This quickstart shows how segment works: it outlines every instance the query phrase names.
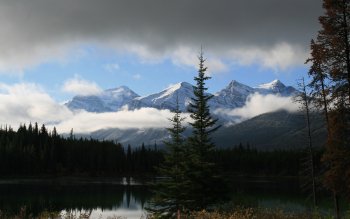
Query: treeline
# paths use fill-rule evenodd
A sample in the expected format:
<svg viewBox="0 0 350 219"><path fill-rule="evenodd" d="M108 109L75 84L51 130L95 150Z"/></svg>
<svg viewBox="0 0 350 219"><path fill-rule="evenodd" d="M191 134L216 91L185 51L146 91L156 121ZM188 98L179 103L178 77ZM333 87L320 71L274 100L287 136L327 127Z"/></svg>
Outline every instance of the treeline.
<svg viewBox="0 0 350 219"><path fill-rule="evenodd" d="M269 176L298 176L302 175L304 161L308 155L306 151L301 149L293 150L282 150L266 151L258 150L249 146L249 144L245 145L245 146L241 144L228 148L216 150L213 154L214 161L224 172L239 175ZM323 151L320 149L315 151L315 169L321 169L321 156Z"/></svg>
<svg viewBox="0 0 350 219"><path fill-rule="evenodd" d="M67 138L58 135L55 128L50 133L43 124L39 129L37 122L35 125L29 124L29 126L21 125L16 132L11 128L0 128L0 175L23 175L60 174L79 175L83 174L94 175L123 175L145 173L153 173L155 168L162 160L161 152L155 148L147 148L143 145L133 150L132 150L130 144L126 151L121 144L110 141L100 141L92 139L75 139L73 135Z"/></svg>
<svg viewBox="0 0 350 219"><path fill-rule="evenodd" d="M0 175L12 175L16 176L25 175L39 175L43 174L52 175L89 175L93 176L114 175L156 174L155 169L160 166L164 159L164 151L159 149L154 145L149 147L144 145L132 149L130 145L125 148L119 143L108 141L100 141L92 139L85 139L81 138L77 139L72 135L66 138L58 134L54 128L50 133L43 124L39 129L37 124L31 125L21 125L16 132L11 128L6 128L0 129ZM298 150L292 150L260 151L247 145L240 144L230 148L218 149L212 152L212 162L217 164L224 172L242 175L287 176L296 176L300 174L302 161L306 155L304 151ZM320 160L321 152L317 152L315 157L316 167L319 166Z"/></svg>

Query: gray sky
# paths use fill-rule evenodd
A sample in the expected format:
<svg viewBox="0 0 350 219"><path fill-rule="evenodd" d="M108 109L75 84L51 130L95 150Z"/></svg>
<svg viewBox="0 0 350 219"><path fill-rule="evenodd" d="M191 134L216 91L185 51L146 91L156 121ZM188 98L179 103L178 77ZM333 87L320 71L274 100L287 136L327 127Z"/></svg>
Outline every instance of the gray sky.
<svg viewBox="0 0 350 219"><path fill-rule="evenodd" d="M312 37L316 34L319 27L317 18L322 14L321 2L317 0L180 0L173 1L159 0L60 0L0 0L0 7L0 38L1 42L0 49L0 68L15 64L23 66L39 63L46 59L58 57L74 44L95 42L114 47L120 50L129 50L142 56L162 56L181 46L197 48L201 45L210 45L207 49L215 54L222 56L230 56L232 50L239 51L257 49L264 51L271 50L276 44L283 43L306 50Z"/></svg>

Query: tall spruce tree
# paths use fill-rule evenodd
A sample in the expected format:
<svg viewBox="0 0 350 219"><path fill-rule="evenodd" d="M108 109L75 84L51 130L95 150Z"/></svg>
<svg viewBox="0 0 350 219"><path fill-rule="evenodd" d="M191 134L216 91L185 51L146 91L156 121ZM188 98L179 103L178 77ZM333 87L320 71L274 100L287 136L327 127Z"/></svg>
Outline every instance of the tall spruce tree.
<svg viewBox="0 0 350 219"><path fill-rule="evenodd" d="M187 192L188 202L188 209L193 210L199 210L204 209L220 200L224 200L224 195L226 186L219 174L218 168L216 166L212 161L212 153L215 149L215 145L211 142L210 134L217 130L220 126L216 125L217 119L213 119L210 113L208 102L213 96L206 93L207 88L205 82L211 78L206 75L207 67L204 66L205 61L202 50L198 58L199 58L199 64L198 75L193 79L197 82L194 88L194 96L188 110L193 121L189 124L192 126L192 134L188 139L187 144L189 157L186 164L186 175L190 182L190 186Z"/></svg>
<svg viewBox="0 0 350 219"><path fill-rule="evenodd" d="M187 155L185 147L185 141L183 134L185 127L181 124L185 118L181 116L181 112L179 108L178 98L175 112L173 117L169 119L172 124L171 128L167 129L170 135L170 140L164 142L166 146L166 150L164 158L164 162L158 169L159 175L167 177L155 184L155 195L151 203L155 206L149 210L159 218L174 218L175 216L180 217L180 212L183 212L187 207L187 190L189 182L185 177L185 163L187 159Z"/></svg>

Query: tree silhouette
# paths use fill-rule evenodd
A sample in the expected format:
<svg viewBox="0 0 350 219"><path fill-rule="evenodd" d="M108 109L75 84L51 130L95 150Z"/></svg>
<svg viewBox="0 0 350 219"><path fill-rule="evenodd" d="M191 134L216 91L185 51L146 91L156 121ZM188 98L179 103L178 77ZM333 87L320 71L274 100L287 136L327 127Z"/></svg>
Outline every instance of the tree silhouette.
<svg viewBox="0 0 350 219"><path fill-rule="evenodd" d="M327 123L328 137L325 154L323 160L328 169L325 175L325 185L333 192L336 218L339 218L339 214L338 195L345 193L350 194L349 184L342 184L340 183L350 182L350 166L344 157L339 156L339 150L342 150L342 156L347 156L350 149L349 143L350 137L349 127L350 125L350 46L349 37L350 1L346 0L323 0L323 7L325 10L325 15L319 18L322 28L318 33L317 39L311 41L311 58L306 61L312 63L309 73L312 79L310 86L313 90L315 99L319 106L325 113ZM328 106L332 106L331 110ZM345 190L340 188L347 188Z"/></svg>
<svg viewBox="0 0 350 219"><path fill-rule="evenodd" d="M189 185L189 181L186 179L185 168L185 164L188 156L186 152L185 143L185 139L183 135L185 128L182 124L185 118L181 117L181 112L179 109L178 98L175 112L173 117L169 119L172 125L171 127L167 129L170 135L170 139L164 142L166 146L166 150L164 156L164 162L158 169L159 174L166 177L166 179L159 181L155 186L155 196L152 203L156 207L150 210L161 218L174 218L175 216L180 217L180 212L185 210L187 207L187 189Z"/></svg>
<svg viewBox="0 0 350 219"><path fill-rule="evenodd" d="M189 107L190 115L193 121L189 124L192 126L192 134L188 139L188 150L187 169L186 173L188 178L191 182L191 186L188 191L189 202L188 209L199 210L203 209L216 202L225 198L225 184L219 174L217 166L211 161L215 146L211 141L210 134L217 130L220 126L216 126L217 119L213 119L210 113L208 102L213 96L206 93L207 88L205 82L211 78L206 75L207 67L204 66L205 61L202 50L198 58L199 58L199 65L198 74L194 79L196 82L196 86L194 86L194 97Z"/></svg>

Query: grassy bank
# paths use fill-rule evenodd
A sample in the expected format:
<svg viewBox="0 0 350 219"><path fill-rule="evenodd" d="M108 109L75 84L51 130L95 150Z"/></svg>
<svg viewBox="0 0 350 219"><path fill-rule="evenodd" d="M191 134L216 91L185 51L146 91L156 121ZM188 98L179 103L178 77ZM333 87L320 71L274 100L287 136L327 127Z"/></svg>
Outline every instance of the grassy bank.
<svg viewBox="0 0 350 219"><path fill-rule="evenodd" d="M187 219L329 219L333 217L329 215L322 215L318 212L301 212L297 213L293 212L285 212L282 210L259 209L249 208L238 208L231 212L222 213L218 212L208 212L204 211L191 213L190 215L186 215L180 218ZM348 217L343 217L349 219L349 215Z"/></svg>

